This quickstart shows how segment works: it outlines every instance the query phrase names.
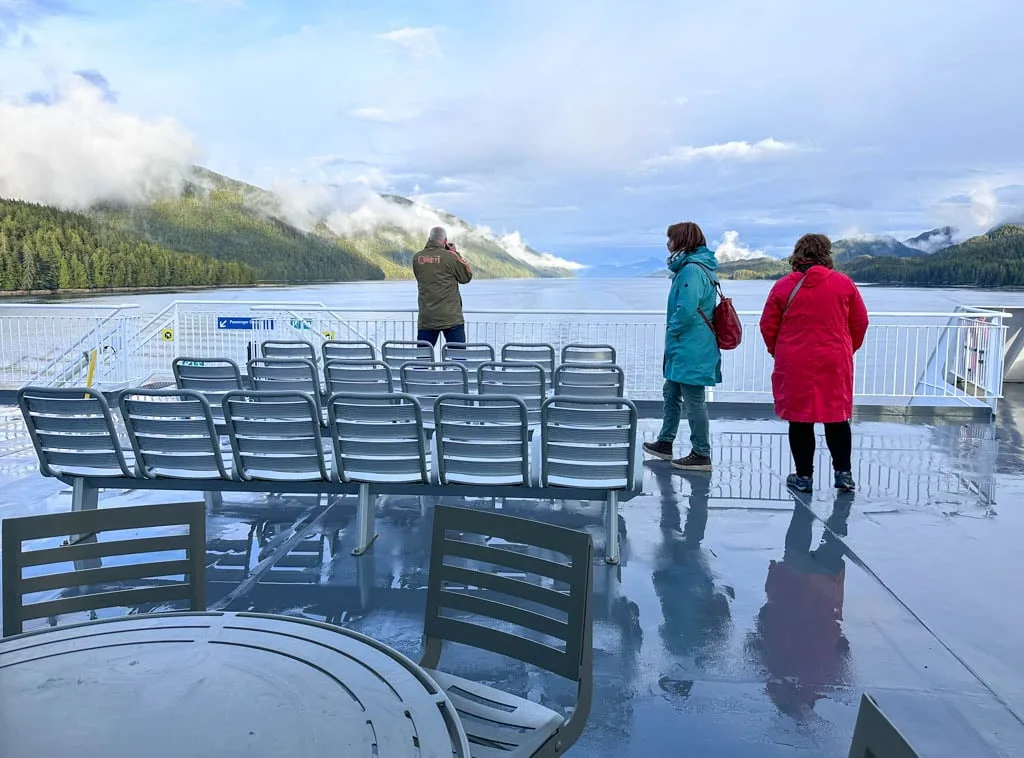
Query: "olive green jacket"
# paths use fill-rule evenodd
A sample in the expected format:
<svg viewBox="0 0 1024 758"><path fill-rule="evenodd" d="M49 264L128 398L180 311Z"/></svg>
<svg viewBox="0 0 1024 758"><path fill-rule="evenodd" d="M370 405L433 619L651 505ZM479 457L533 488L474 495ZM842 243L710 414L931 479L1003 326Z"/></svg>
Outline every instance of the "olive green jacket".
<svg viewBox="0 0 1024 758"><path fill-rule="evenodd" d="M426 248L413 256L413 269L418 287L418 329L441 330L464 324L462 302L459 286L472 280L472 271L469 265L459 254L436 243L428 242Z"/></svg>

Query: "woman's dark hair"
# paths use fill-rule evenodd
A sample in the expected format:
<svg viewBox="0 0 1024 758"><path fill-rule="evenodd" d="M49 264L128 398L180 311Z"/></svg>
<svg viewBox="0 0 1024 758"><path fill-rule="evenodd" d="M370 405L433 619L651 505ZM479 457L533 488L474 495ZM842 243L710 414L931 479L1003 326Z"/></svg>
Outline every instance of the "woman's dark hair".
<svg viewBox="0 0 1024 758"><path fill-rule="evenodd" d="M706 240L703 232L696 223L687 221L673 224L667 228L667 235L671 248L671 252L690 253L706 245Z"/></svg>
<svg viewBox="0 0 1024 758"><path fill-rule="evenodd" d="M789 259L790 266L795 272L800 266L811 265L821 265L830 269L834 268L831 254L832 244L829 238L822 234L805 234L797 242Z"/></svg>

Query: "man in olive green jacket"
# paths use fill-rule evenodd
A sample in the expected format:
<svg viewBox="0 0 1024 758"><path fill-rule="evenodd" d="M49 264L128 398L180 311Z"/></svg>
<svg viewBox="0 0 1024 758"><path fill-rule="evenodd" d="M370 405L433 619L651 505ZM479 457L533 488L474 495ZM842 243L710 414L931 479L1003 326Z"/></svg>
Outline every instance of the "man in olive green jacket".
<svg viewBox="0 0 1024 758"><path fill-rule="evenodd" d="M434 227L430 232L425 248L413 257L413 269L418 285L418 339L436 345L442 332L447 343L465 343L466 339L461 295L458 286L472 280L472 271L469 265L458 253L454 245L448 242L445 229L441 227Z"/></svg>

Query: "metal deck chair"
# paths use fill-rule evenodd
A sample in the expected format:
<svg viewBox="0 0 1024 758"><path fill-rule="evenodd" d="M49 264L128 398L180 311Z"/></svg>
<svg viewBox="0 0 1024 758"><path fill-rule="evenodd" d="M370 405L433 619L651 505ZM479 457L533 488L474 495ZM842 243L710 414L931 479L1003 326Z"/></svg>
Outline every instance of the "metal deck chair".
<svg viewBox="0 0 1024 758"><path fill-rule="evenodd" d="M324 370L325 385L328 395L339 393L386 394L394 391L393 376L390 368L383 361L371 360L345 360L333 359L325 363Z"/></svg>
<svg viewBox="0 0 1024 758"><path fill-rule="evenodd" d="M224 399L225 416L233 454L235 475L242 480L287 481L327 481L331 479L321 437L321 418L319 406L308 393L292 391L243 391L229 392Z"/></svg>
<svg viewBox="0 0 1024 758"><path fill-rule="evenodd" d="M24 621L106 608L143 606L185 600L192 611L205 611L205 504L198 503L160 504L69 512L4 519L0 527L2 537L3 636L22 633ZM73 563L74 570L25 576L25 569ZM99 541L98 535L104 532L154 530L141 535ZM37 549L25 550L24 542L47 539L49 543ZM146 555L145 562L126 563L123 556ZM167 534L169 527L187 526L188 534ZM50 592L42 599L25 604L25 596ZM63 590L57 598L52 598L52 591ZM169 579L182 575L182 582Z"/></svg>
<svg viewBox="0 0 1024 758"><path fill-rule="evenodd" d="M268 340L260 344L260 353L263 358L270 359L303 359L311 361L315 364L320 360L317 352L312 343L304 340Z"/></svg>
<svg viewBox="0 0 1024 758"><path fill-rule="evenodd" d="M520 398L509 395L486 396L462 394L451 394L438 397L435 402L435 443L439 484L487 484L511 486L527 485L531 483L530 455L530 437L526 404Z"/></svg>
<svg viewBox="0 0 1024 758"><path fill-rule="evenodd" d="M158 390L130 389L121 393L119 403L128 436L134 455L138 475L147 478L169 477L199 479L231 479L223 459L220 442L210 405L200 392L189 390Z"/></svg>
<svg viewBox="0 0 1024 758"><path fill-rule="evenodd" d="M613 346L606 344L596 344L570 343L563 348L561 354L561 363L590 364L607 365L616 363L616 351Z"/></svg>
<svg viewBox="0 0 1024 758"><path fill-rule="evenodd" d="M222 358L198 358L178 357L172 363L172 369L177 388L198 391L206 398L210 405L216 422L223 425L222 397L226 392L243 389L242 377L238 366L234 361Z"/></svg>
<svg viewBox="0 0 1024 758"><path fill-rule="evenodd" d="M477 370L477 391L479 395L511 395L521 398L526 404L528 412L528 421L531 428L540 424L540 409L546 395L547 379L543 368L540 364L495 362L480 364Z"/></svg>
<svg viewBox="0 0 1024 758"><path fill-rule="evenodd" d="M562 364L555 371L553 382L553 395L594 398L622 398L624 394L625 377L623 369L615 364Z"/></svg>
<svg viewBox="0 0 1024 758"><path fill-rule="evenodd" d="M266 359L253 359L248 362L247 369L253 391L279 391L307 393L314 401L319 412L321 409L321 391L319 374L315 365L311 360L303 358L271 358Z"/></svg>
<svg viewBox="0 0 1024 758"><path fill-rule="evenodd" d="M330 340L323 343L321 347L322 356L324 364L332 360L353 360L372 361L377 359L376 349L370 342L358 340L346 341Z"/></svg>
<svg viewBox="0 0 1024 758"><path fill-rule="evenodd" d="M441 361L457 361L466 366L468 372L473 375L481 364L495 361L495 350L491 345L484 343L445 343L441 349Z"/></svg>
<svg viewBox="0 0 1024 758"><path fill-rule="evenodd" d="M388 340L381 344L381 359L390 367L393 372L397 372L404 363L411 362L433 362L435 359L433 346L429 342L421 341Z"/></svg>
<svg viewBox="0 0 1024 758"><path fill-rule="evenodd" d="M429 428L434 427L434 399L445 394L469 394L469 379L466 366L457 361L439 362L422 362L416 361L403 364L399 373L401 390L418 399L422 408L424 425Z"/></svg>
<svg viewBox="0 0 1024 758"><path fill-rule="evenodd" d="M56 477L64 474L97 477L132 477L133 473L121 445L110 408L102 393L89 388L66 388L26 387L18 392L17 400L40 463L40 471L45 476ZM85 487L84 479L76 478L73 485L72 510L93 509L98 505L98 490Z"/></svg>
<svg viewBox="0 0 1024 758"><path fill-rule="evenodd" d="M554 347L550 344L544 343L508 343L501 348L501 363L516 363L539 364L544 370L546 380L550 381L553 376L556 364L556 356Z"/></svg>
<svg viewBox="0 0 1024 758"><path fill-rule="evenodd" d="M451 699L462 720L475 758L495 757L560 756L579 739L590 711L593 688L591 581L593 548L589 534L532 520L456 507L439 506L435 509L424 629L425 647L421 663ZM463 643L536 666L577 683L577 702L569 718L536 703L488 686L437 670L444 641ZM529 548L559 555L560 560L528 554ZM539 576L542 584L528 580Z"/></svg>

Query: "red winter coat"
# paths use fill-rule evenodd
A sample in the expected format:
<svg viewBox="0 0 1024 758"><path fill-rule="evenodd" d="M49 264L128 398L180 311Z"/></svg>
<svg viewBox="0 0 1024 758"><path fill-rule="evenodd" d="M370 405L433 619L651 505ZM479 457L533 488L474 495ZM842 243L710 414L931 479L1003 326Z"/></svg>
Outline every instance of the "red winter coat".
<svg viewBox="0 0 1024 758"><path fill-rule="evenodd" d="M794 272L779 280L771 290L760 321L760 329L769 353L775 358L772 383L776 414L782 419L794 422L819 423L841 422L851 419L853 406L853 353L861 347L868 325L867 312L857 287L846 275L819 265L809 268L805 274ZM804 276L804 282L787 309L786 304L794 288Z"/></svg>

